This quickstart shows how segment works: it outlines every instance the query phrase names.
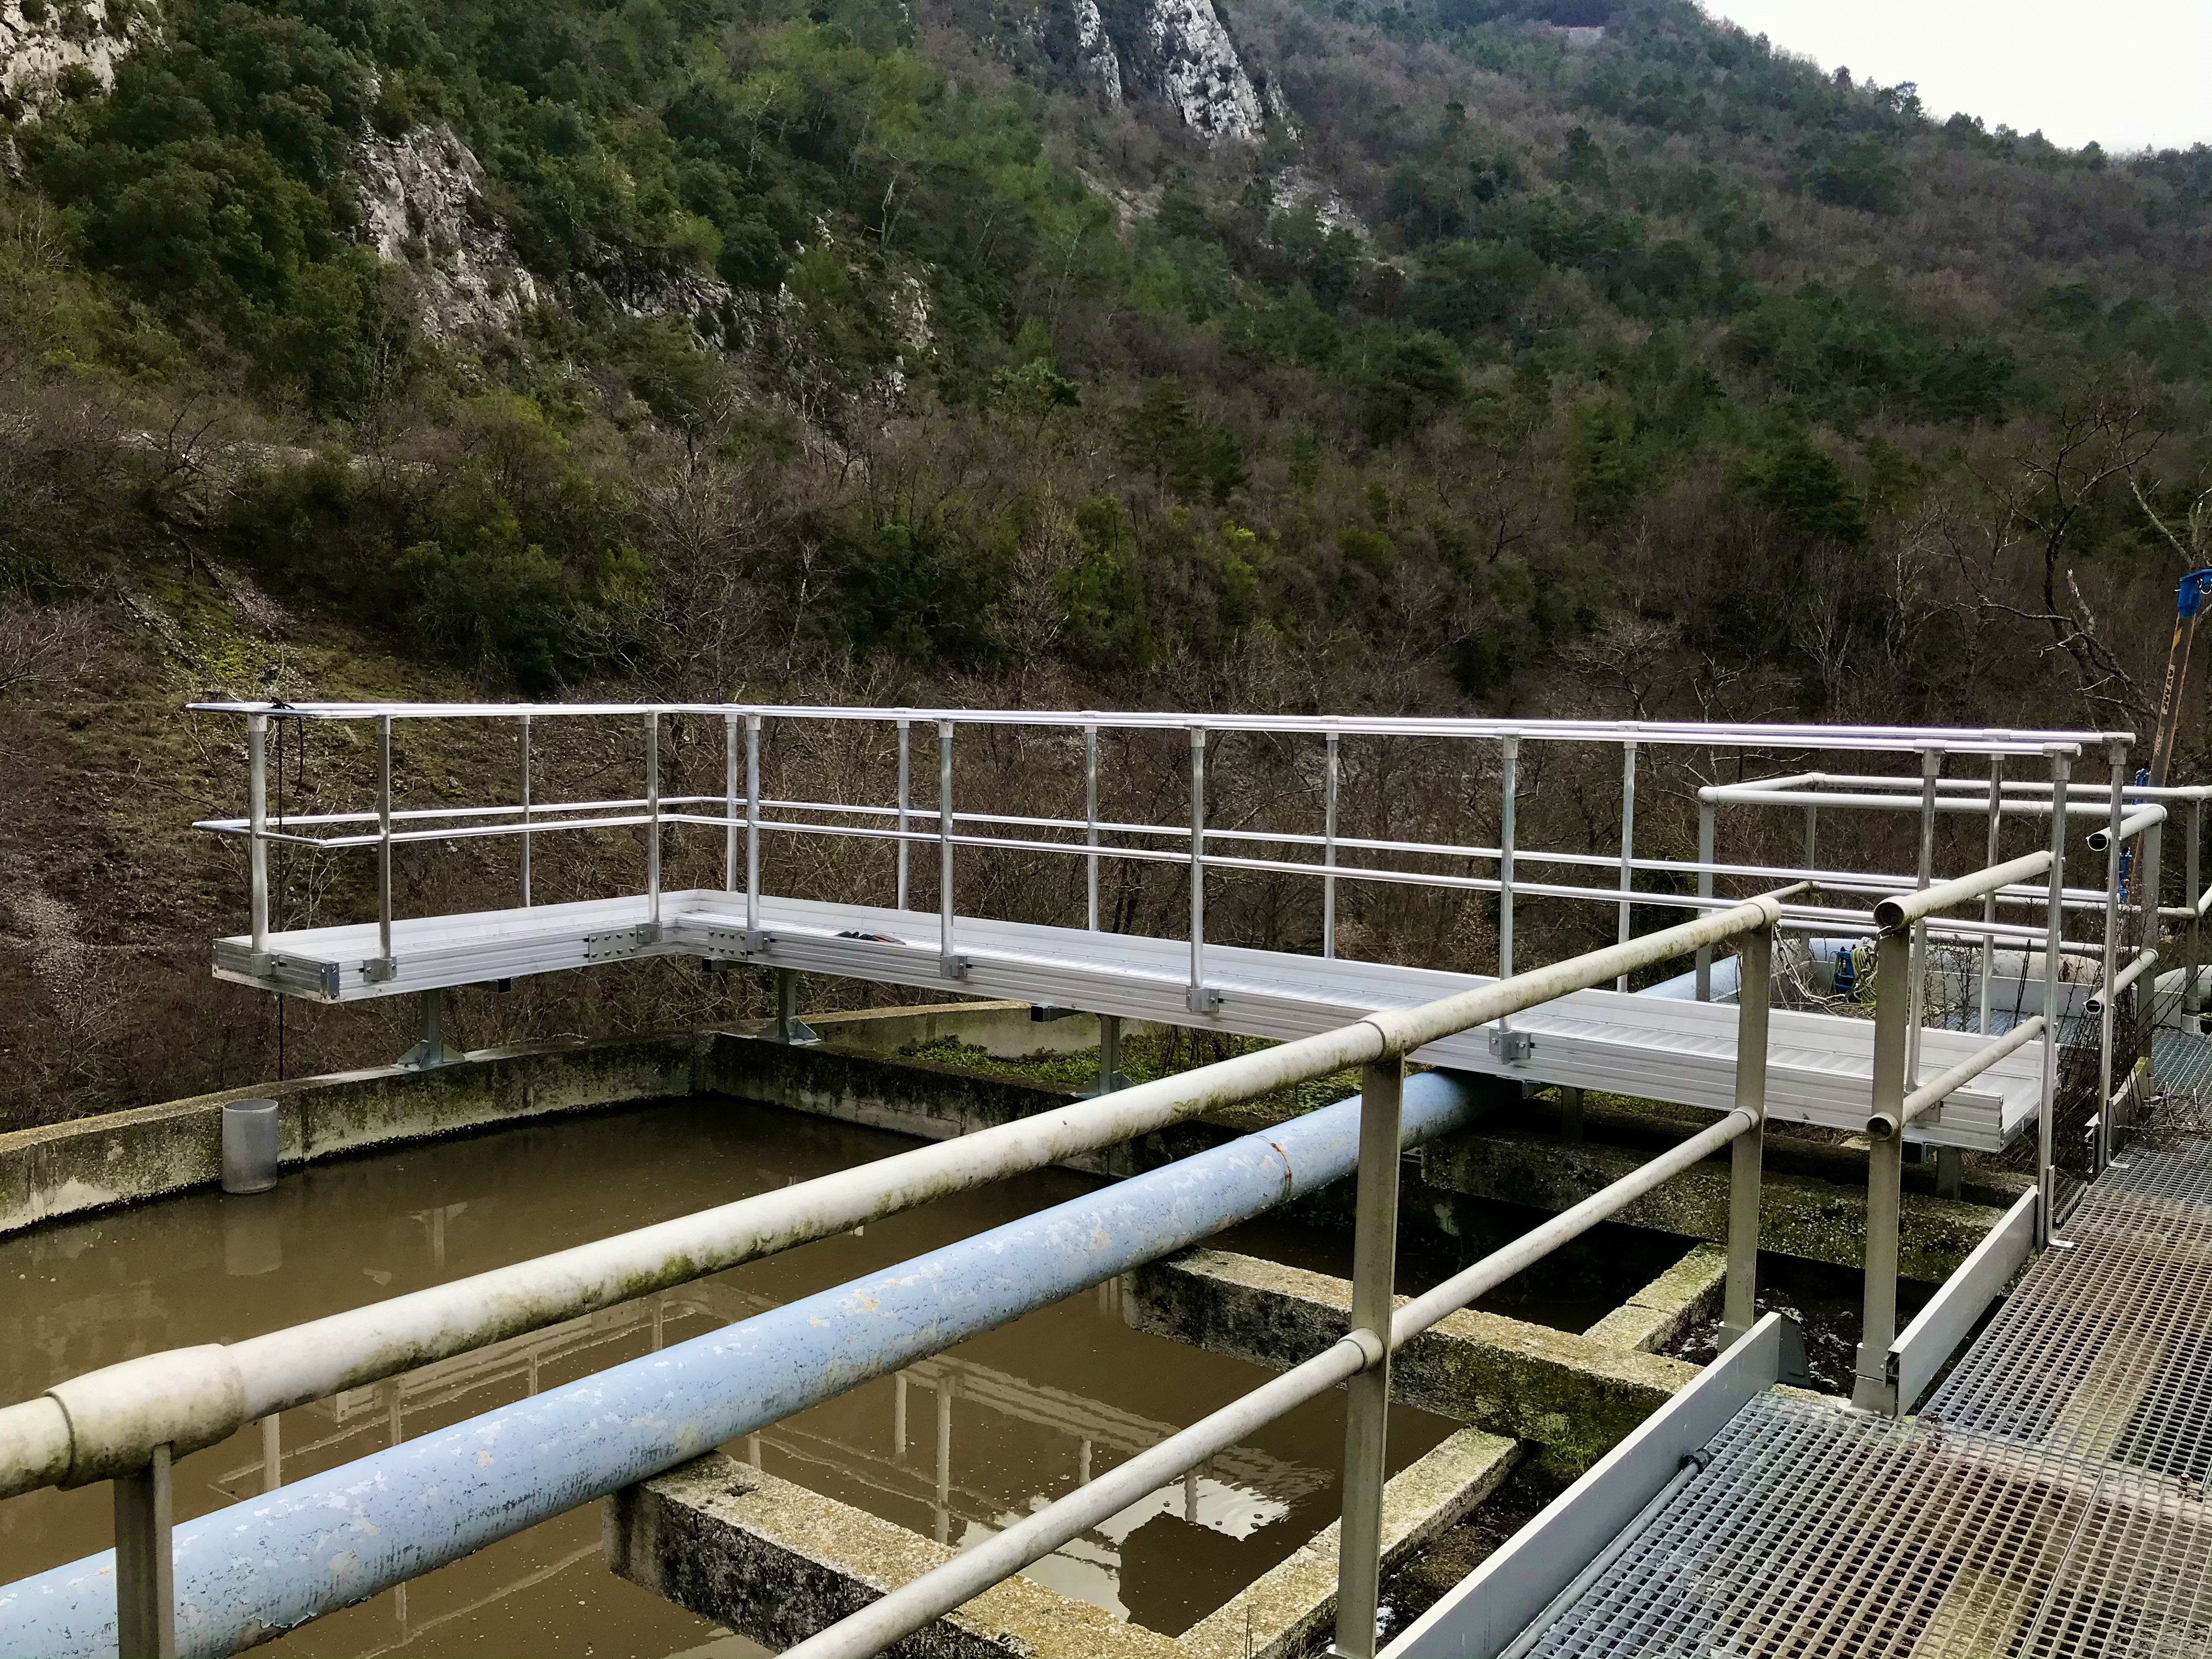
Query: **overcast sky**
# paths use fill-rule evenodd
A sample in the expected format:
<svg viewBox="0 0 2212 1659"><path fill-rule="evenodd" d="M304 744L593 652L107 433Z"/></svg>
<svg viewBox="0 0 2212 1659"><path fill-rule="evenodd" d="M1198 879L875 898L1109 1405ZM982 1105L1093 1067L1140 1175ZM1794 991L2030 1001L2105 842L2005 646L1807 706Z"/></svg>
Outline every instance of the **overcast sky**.
<svg viewBox="0 0 2212 1659"><path fill-rule="evenodd" d="M1700 0L1708 11L1832 71L1840 64L1886 85L1914 81L1928 110L1940 119L1958 110L2027 132L2039 129L2055 143L2077 148L2094 139L2112 151L2212 142L2212 0Z"/></svg>

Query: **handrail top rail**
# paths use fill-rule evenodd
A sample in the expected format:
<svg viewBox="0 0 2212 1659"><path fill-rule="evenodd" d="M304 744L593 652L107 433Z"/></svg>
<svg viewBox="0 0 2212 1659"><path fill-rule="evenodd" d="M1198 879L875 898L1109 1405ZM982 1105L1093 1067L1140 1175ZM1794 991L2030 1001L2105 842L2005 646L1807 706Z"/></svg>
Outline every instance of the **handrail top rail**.
<svg viewBox="0 0 2212 1659"><path fill-rule="evenodd" d="M2047 848L1963 877L1879 901L1873 908L1876 927L1892 933L1934 914L2050 871L2053 855Z"/></svg>
<svg viewBox="0 0 2212 1659"><path fill-rule="evenodd" d="M1088 711L769 704L736 702L621 702L580 703L238 701L191 702L189 712L315 720L556 718L693 714L710 716L1087 728L1242 731L1264 733L1549 739L1565 741L1906 751L1938 748L1964 753L2079 754L2087 746L2131 740L2130 734L2088 731L1856 726L1803 723L1745 723L1520 719L1470 716L1267 715L1223 711Z"/></svg>

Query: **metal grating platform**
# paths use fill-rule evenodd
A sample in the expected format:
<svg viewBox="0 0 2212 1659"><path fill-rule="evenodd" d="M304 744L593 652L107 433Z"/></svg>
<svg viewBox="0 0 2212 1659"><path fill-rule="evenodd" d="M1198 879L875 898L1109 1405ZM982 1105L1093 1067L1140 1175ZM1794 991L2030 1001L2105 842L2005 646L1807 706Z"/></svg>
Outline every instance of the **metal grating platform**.
<svg viewBox="0 0 2212 1659"><path fill-rule="evenodd" d="M2178 1030L2161 1029L2154 1035L2154 1063L2159 1084L2166 1089L2201 1094L2212 1093L2212 1037Z"/></svg>
<svg viewBox="0 0 2212 1659"><path fill-rule="evenodd" d="M2065 1230L2066 1245L2041 1256L1917 1418L1894 1422L1826 1402L1769 1394L1754 1400L1711 1442L1712 1464L1682 1487L1524 1651L1539 1656L1912 1656L1912 1659L2157 1659L2212 1652L2212 1140L2175 1139L2135 1147L2089 1188Z"/></svg>

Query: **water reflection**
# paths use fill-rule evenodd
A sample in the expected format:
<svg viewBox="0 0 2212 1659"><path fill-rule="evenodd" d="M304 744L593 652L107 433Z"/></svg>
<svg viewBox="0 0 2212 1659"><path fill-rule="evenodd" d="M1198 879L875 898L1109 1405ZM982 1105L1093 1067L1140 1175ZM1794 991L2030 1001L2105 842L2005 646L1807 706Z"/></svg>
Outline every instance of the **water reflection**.
<svg viewBox="0 0 2212 1659"><path fill-rule="evenodd" d="M164 1346L234 1340L882 1157L911 1144L892 1135L726 1101L696 1098L357 1158L289 1176L274 1194L233 1200L198 1194L0 1241L0 1395L24 1399L63 1376ZM924 1534L963 1546L989 1534L1257 1385L1262 1371L1127 1330L1109 1285L837 1397L726 1449L775 1474ZM1051 1170L945 1201L702 1281L283 1413L177 1465L180 1521L783 1304L1096 1188L1091 1177ZM1147 1496L1034 1569L1037 1580L1161 1631L1180 1632L1333 1520L1342 1413L1334 1397L1306 1406L1178 1483ZM284 1655L583 1653L641 1658L758 1653L603 1569L597 1506L586 1506L273 1644ZM78 1558L110 1543L107 1490L98 1486L0 1502L0 1582ZM1417 1457L1449 1430L1439 1420L1403 1412L1393 1427L1395 1459Z"/></svg>

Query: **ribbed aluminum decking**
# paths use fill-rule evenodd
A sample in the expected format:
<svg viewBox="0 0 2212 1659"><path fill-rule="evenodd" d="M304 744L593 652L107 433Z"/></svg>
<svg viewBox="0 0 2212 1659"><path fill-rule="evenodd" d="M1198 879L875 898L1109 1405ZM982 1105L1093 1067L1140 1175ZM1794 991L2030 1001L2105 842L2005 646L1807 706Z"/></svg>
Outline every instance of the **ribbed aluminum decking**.
<svg viewBox="0 0 2212 1659"><path fill-rule="evenodd" d="M274 933L259 963L244 936L216 940L213 960L217 977L330 1001L349 1001L660 955L687 954L925 988L941 988L1278 1040L1316 1035L1378 1009L1405 1006L1495 982L1486 976L1215 945L1204 952L1213 1008L1194 1014L1188 1006L1190 952L1187 941L962 915L956 922L960 979L943 978L939 916L868 905L761 896L762 940L748 950L744 895L702 890L663 892L654 928L643 896L399 921L392 927L393 970L372 978L380 949L374 923ZM1723 1112L1733 1104L1736 1012L1734 1006L1589 989L1514 1018L1533 1045L1525 1059L1495 1055L1481 1030L1462 1034L1423 1052L1422 1061L1517 1079L1607 1091ZM1875 1029L1869 1020L1778 1009L1772 1015L1767 1097L1771 1117L1859 1132L1868 1118ZM2006 1146L2032 1119L2039 1097L2043 1045L2035 1042L1999 1061L1913 1124L1911 1139L1988 1152ZM1930 1073L1967 1057L1982 1041L1971 1034L1929 1029L1923 1036L1923 1066Z"/></svg>
<svg viewBox="0 0 2212 1659"><path fill-rule="evenodd" d="M1527 1651L1534 1656L1912 1656L1914 1659L2053 1659L2110 1656L2143 1659L2212 1653L2212 1510L2203 1483L2212 1473L2212 1139L2173 1136L2133 1147L2087 1189L2056 1247L2041 1256L1916 1417L1895 1422L1826 1402L1770 1392L1747 1407L1711 1443L1712 1462L1652 1516L1608 1569L1560 1612Z"/></svg>

